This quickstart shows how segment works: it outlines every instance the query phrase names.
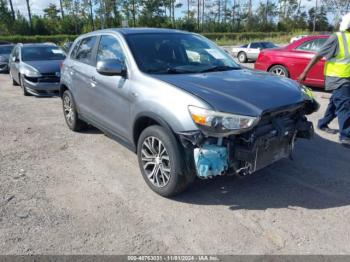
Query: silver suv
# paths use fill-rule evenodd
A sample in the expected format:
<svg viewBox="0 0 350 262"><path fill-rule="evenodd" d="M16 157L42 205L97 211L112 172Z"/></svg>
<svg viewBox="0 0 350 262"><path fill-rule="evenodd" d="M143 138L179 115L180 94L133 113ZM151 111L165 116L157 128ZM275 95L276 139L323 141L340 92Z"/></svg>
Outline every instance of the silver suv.
<svg viewBox="0 0 350 262"><path fill-rule="evenodd" d="M304 116L317 110L317 104L306 89L291 80L242 68L231 57L209 40L197 34L167 29L111 29L93 32L77 38L63 64L60 88L66 122L70 130L79 131L88 124L93 125L137 153L140 169L145 180L151 189L163 196L170 196L185 190L196 176L204 179L222 175L247 175L267 166L280 159L289 157L293 149L296 138L310 138L313 133L313 126Z"/></svg>

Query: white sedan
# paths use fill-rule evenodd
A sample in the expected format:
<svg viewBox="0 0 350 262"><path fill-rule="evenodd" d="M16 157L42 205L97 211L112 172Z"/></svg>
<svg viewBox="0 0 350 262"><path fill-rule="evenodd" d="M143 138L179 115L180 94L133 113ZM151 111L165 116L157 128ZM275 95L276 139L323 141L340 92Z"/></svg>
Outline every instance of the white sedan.
<svg viewBox="0 0 350 262"><path fill-rule="evenodd" d="M307 35L298 35L296 36L291 38L290 43L294 43L293 42L305 37L309 36Z"/></svg>
<svg viewBox="0 0 350 262"><path fill-rule="evenodd" d="M256 61L257 58L259 54L262 49L273 48L274 48L278 47L274 44L270 42L251 42L251 43L237 47L233 47L232 50L232 56L237 57L240 63L244 63L248 61Z"/></svg>

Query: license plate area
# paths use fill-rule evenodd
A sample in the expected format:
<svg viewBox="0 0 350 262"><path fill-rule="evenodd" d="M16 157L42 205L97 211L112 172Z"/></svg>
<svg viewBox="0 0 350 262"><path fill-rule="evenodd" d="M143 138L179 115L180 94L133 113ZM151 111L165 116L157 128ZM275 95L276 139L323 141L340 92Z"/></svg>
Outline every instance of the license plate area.
<svg viewBox="0 0 350 262"><path fill-rule="evenodd" d="M236 146L233 155L234 155L234 159L240 163L239 167L235 172L239 174L245 175L253 173L270 165L284 158L288 158L293 150L294 146L295 135L289 134L280 138L276 136L267 138L267 137L256 140L253 146L249 147L240 146Z"/></svg>
<svg viewBox="0 0 350 262"><path fill-rule="evenodd" d="M255 159L252 172L259 170L268 166L284 158L289 157L293 147L293 138L286 138L280 139L276 139L267 141L260 141L257 145L255 155Z"/></svg>

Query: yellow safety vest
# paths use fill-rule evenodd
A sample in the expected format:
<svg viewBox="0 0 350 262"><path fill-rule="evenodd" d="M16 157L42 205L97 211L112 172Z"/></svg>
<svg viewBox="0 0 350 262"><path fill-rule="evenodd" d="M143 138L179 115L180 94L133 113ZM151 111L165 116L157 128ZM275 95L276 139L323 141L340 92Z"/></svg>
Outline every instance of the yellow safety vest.
<svg viewBox="0 0 350 262"><path fill-rule="evenodd" d="M327 76L343 78L350 78L350 57L349 53L350 47L350 33L348 32L338 32L336 34L338 38L339 51L336 57L326 61L324 69L324 74Z"/></svg>

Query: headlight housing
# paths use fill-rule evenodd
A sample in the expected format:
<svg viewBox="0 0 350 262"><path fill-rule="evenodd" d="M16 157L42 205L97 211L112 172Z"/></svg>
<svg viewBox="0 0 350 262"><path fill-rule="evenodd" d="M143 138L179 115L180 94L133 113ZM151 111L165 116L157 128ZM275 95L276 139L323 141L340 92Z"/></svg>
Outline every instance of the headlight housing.
<svg viewBox="0 0 350 262"><path fill-rule="evenodd" d="M320 105L316 100L310 88L307 87L303 85L300 85L300 88L304 96L305 100L305 105L306 103L305 110L305 114L308 115L313 113L319 110L320 106Z"/></svg>
<svg viewBox="0 0 350 262"><path fill-rule="evenodd" d="M25 64L24 64L22 68L21 73L22 74L28 77L40 77L41 75L39 71L33 67L29 65Z"/></svg>
<svg viewBox="0 0 350 262"><path fill-rule="evenodd" d="M197 126L205 133L208 135L217 136L223 136L231 134L238 134L247 131L252 128L258 123L259 119L258 117L255 117L224 113L210 110L194 106L189 106L188 108L192 119Z"/></svg>
<svg viewBox="0 0 350 262"><path fill-rule="evenodd" d="M306 99L310 100L314 100L314 97L311 89L303 85L300 85L300 88L304 95Z"/></svg>
<svg viewBox="0 0 350 262"><path fill-rule="evenodd" d="M39 77L42 75L37 71L35 70L25 69L23 72L24 75L28 77Z"/></svg>

